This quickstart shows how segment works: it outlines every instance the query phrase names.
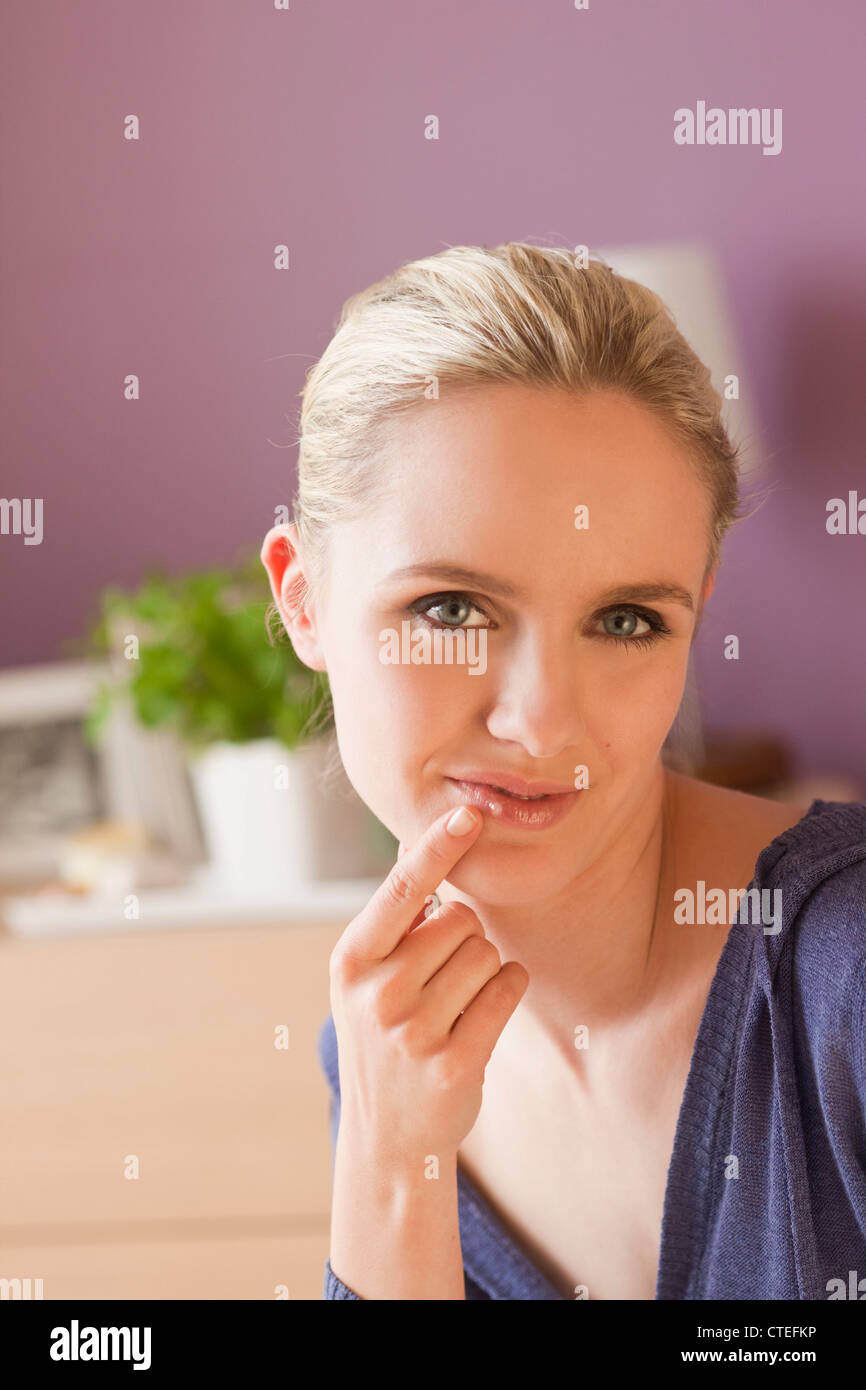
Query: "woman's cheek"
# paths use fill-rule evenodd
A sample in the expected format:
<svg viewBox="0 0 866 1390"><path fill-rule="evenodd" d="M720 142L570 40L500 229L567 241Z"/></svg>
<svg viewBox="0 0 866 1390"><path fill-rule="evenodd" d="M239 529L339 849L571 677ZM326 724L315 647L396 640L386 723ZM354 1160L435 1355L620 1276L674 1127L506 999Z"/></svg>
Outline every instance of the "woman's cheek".
<svg viewBox="0 0 866 1390"><path fill-rule="evenodd" d="M591 741L596 747L609 749L612 756L624 757L634 762L639 760L641 750L647 750L652 757L665 738L676 716L682 697L685 680L685 669L680 661L669 661L663 665L646 663L644 669L617 673L615 678L598 684L592 693L586 692L587 703L585 708L587 731L592 731ZM626 652L624 660L636 661L638 656Z"/></svg>
<svg viewBox="0 0 866 1390"><path fill-rule="evenodd" d="M459 723L463 714L477 703L484 677L472 676L464 666L414 663L386 666L378 684L379 698L383 713L388 722L410 731L421 738L421 747L427 748L436 729L449 730Z"/></svg>
<svg viewBox="0 0 866 1390"><path fill-rule="evenodd" d="M349 781L367 804L387 825L399 808L400 790L415 784L426 761L453 737L458 724L462 684L454 670L406 665L383 665L378 662L363 671L360 662L329 673L339 748Z"/></svg>

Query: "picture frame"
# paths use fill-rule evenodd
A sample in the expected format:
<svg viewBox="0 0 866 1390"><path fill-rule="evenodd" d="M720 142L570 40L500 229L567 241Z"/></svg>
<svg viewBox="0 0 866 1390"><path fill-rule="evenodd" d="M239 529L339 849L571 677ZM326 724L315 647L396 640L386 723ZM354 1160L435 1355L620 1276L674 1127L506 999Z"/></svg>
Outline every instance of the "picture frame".
<svg viewBox="0 0 866 1390"><path fill-rule="evenodd" d="M95 659L46 663L0 671L0 892L13 891L55 878L60 847L65 837L98 821L118 821L140 825L151 842L185 866L200 863L205 856L201 828L182 746L173 732L141 728L127 704L117 702L96 745L88 739L84 725L102 682L112 679L110 664Z"/></svg>

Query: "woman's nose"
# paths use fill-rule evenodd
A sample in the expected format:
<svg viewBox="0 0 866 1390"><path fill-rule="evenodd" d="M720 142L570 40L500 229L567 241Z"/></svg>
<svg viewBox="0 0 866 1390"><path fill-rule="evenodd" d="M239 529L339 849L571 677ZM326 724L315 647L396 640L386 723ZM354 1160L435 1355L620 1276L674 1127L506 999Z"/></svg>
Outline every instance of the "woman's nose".
<svg viewBox="0 0 866 1390"><path fill-rule="evenodd" d="M497 739L520 743L533 758L550 759L581 745L585 738L574 645L536 639L528 639L509 654L507 661L493 672L495 694L493 706L487 718L488 731Z"/></svg>

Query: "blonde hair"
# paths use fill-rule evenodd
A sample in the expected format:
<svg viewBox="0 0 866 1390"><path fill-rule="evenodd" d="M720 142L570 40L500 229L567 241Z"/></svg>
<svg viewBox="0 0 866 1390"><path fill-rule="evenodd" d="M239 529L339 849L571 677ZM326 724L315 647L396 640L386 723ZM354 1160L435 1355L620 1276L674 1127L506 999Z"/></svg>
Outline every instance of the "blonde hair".
<svg viewBox="0 0 866 1390"><path fill-rule="evenodd" d="M654 413L689 454L708 488L711 501L707 572L718 563L722 538L738 514L738 449L730 440L721 419L722 398L712 385L710 372L682 336L666 306L651 289L619 275L598 258L581 267L571 251L510 242L497 247L457 246L407 264L345 301L335 333L318 362L309 370L301 396L298 473L294 518L308 575L296 598L303 606L323 574L328 530L346 517L356 517L387 488L387 478L374 462L392 421L406 410L420 406L433 378L438 392L499 383L522 383L578 395L605 388L622 391Z"/></svg>

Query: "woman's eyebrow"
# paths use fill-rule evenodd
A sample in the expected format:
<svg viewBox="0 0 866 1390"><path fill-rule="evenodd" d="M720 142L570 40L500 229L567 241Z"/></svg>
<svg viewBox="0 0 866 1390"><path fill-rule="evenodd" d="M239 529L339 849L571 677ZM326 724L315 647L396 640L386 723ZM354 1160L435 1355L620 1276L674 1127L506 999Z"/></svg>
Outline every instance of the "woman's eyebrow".
<svg viewBox="0 0 866 1390"><path fill-rule="evenodd" d="M525 590L500 577L441 561L429 561L399 568L389 573L385 582L425 575L468 586L478 587L511 599L526 598ZM691 592L679 585L665 582L618 584L596 595L595 602L600 605L631 601L666 601L678 604L693 612L694 604Z"/></svg>

